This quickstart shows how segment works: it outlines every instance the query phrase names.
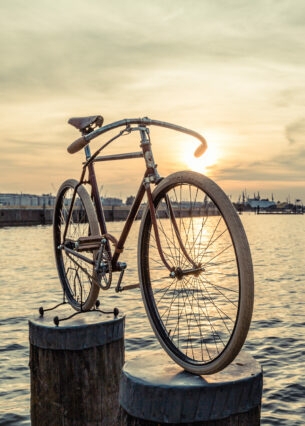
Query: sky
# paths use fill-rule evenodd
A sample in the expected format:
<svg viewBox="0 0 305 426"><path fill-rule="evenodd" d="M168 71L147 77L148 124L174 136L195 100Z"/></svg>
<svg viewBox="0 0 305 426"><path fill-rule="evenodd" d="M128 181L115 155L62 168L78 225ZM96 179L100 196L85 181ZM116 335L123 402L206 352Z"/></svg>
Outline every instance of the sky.
<svg viewBox="0 0 305 426"><path fill-rule="evenodd" d="M155 160L162 176L178 170L193 168L204 173L214 180L235 200L245 190L249 196L259 193L262 198L272 197L276 200L301 199L305 205L305 2L301 0L167 0L62 0L58 3L51 0L1 0L0 5L0 147L0 193L55 193L63 180L79 177L84 153L67 154L66 147L80 135L66 122L70 117L102 114L106 124L125 118L147 117L181 125L197 131L207 138L209 149L195 164L192 154L197 145L190 138L165 130L151 129ZM102 163L98 164L102 195L124 198L135 193L142 176L141 159L128 162ZM117 152L138 150L137 141L124 138L112 148ZM104 140L104 136L91 142L91 150L97 149Z"/></svg>

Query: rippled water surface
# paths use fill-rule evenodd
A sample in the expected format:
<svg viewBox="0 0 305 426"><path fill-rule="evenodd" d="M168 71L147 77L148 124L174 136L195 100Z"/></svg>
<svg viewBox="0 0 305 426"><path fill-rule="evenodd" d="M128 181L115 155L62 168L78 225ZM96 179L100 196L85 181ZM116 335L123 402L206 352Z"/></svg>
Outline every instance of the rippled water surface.
<svg viewBox="0 0 305 426"><path fill-rule="evenodd" d="M305 260L304 256L305 236L305 216L256 215L245 214L241 217L247 233L252 253L256 281L255 306L252 324L245 347L248 352L260 362L264 372L264 384L261 425L305 425L305 419ZM61 301L62 296L53 257L52 238L52 227L0 228L0 277L1 293L0 326L0 425L30 425L30 377L29 366L28 319L36 315L39 306L50 306ZM110 307L118 306L126 315L126 350L131 351L143 348L153 351L158 345L146 318L138 289L118 295L111 289L102 293L101 304ZM137 229L135 229L126 245L123 260L128 263L125 281L129 283L137 283L136 255L137 237ZM121 223L113 223L110 232L114 234L121 228Z"/></svg>

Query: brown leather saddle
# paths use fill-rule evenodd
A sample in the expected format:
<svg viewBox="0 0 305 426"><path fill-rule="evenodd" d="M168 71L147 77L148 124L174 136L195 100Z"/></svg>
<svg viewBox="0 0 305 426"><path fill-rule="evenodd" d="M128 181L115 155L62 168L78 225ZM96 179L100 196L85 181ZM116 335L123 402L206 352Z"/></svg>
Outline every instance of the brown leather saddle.
<svg viewBox="0 0 305 426"><path fill-rule="evenodd" d="M93 131L95 129L93 128L101 127L104 121L103 117L100 115L94 115L96 116L78 117L73 117L68 120L68 123L75 127L77 129L83 134L87 134Z"/></svg>

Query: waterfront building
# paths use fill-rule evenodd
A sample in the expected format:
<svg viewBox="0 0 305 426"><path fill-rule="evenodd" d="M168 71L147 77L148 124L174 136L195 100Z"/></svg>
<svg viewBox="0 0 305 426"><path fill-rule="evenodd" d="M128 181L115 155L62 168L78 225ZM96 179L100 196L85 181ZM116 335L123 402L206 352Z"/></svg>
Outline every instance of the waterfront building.
<svg viewBox="0 0 305 426"><path fill-rule="evenodd" d="M19 193L21 194L3 193L0 196L0 207L9 208L50 208L54 206L55 202L55 197L51 194L46 194L38 195Z"/></svg>

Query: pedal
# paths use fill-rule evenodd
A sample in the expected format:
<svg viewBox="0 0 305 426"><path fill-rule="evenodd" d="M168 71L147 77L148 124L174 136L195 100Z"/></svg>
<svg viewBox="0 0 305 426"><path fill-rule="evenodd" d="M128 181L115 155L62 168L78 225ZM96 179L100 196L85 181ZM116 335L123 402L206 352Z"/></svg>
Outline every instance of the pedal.
<svg viewBox="0 0 305 426"><path fill-rule="evenodd" d="M80 251L85 251L99 249L103 237L99 235L96 236L80 237L76 243L75 242L75 247L77 251L82 252Z"/></svg>

